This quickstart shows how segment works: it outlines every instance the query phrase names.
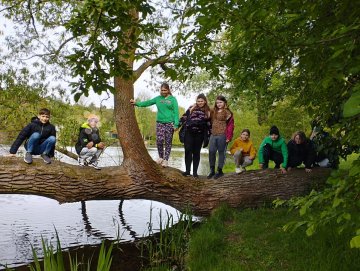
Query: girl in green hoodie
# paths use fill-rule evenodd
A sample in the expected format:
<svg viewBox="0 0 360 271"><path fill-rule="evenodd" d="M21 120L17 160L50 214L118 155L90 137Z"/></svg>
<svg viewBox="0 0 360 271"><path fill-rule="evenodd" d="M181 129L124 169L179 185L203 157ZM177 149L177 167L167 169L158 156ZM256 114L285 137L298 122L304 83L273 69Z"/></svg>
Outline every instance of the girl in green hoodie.
<svg viewBox="0 0 360 271"><path fill-rule="evenodd" d="M139 107L147 107L155 104L157 108L156 131L156 140L157 148L159 156L157 163L164 167L168 167L168 162L172 146L172 140L174 131L178 130L179 124L179 119L178 104L176 99L171 93L169 85L167 83L163 83L160 88L160 95L150 100L145 101L141 102L136 102L132 98L129 103ZM165 153L164 150L164 144L165 146Z"/></svg>

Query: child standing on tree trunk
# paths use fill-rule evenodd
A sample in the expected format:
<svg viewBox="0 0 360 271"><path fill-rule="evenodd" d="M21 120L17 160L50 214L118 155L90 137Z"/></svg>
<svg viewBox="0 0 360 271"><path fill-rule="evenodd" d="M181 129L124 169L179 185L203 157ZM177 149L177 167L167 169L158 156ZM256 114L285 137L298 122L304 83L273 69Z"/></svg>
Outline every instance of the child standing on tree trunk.
<svg viewBox="0 0 360 271"><path fill-rule="evenodd" d="M156 137L156 141L158 153L159 157L156 162L164 167L168 167L168 161L171 153L173 133L178 129L179 125L179 119L178 104L176 99L171 93L169 85L167 83L163 83L160 88L160 95L150 100L145 101L141 102L137 102L131 98L130 102L131 104L140 107L147 107L155 104L157 108ZM164 150L164 144L165 146L165 153Z"/></svg>
<svg viewBox="0 0 360 271"><path fill-rule="evenodd" d="M226 98L220 94L216 99L214 108L211 113L211 117L212 129L210 138L209 143L209 156L210 172L207 178L210 179L213 177L217 179L224 175L222 169L225 162L225 158L227 143L231 141L233 135L234 125L234 120L232 112L228 109L227 102ZM218 162L218 166L217 173L215 173L216 155L217 151L219 155Z"/></svg>
<svg viewBox="0 0 360 271"><path fill-rule="evenodd" d="M198 174L197 172L200 160L200 156L201 148L207 146L208 142L208 134L210 123L210 109L208 105L206 96L203 94L199 94L196 99L196 103L189 108L183 115L180 120L180 123L184 126L185 132L184 140L185 156L185 163L186 169L184 173L183 171L183 176L190 176L191 166L193 163L193 177L198 178Z"/></svg>

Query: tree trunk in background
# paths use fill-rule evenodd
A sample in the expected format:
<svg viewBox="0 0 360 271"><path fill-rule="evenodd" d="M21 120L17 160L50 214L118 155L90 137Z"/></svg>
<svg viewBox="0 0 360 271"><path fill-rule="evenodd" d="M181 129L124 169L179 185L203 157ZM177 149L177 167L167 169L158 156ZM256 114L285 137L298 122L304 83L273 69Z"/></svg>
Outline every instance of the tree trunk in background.
<svg viewBox="0 0 360 271"><path fill-rule="evenodd" d="M282 174L277 170L264 170L248 171L241 174L228 174L217 180L208 180L204 177L197 179L182 176L179 170L171 168L162 169L155 164L155 170L160 173L157 178L143 178L143 174L147 177L148 171L138 175L128 174L128 170L124 166L103 168L100 172L89 167L81 168L56 161L49 165L44 164L40 159L35 159L34 164L30 165L25 164L22 159L10 157L1 157L0 162L0 193L21 194L30 194L39 195L54 199L61 203L88 200L142 199L155 200L169 205L181 211L190 208L195 215L209 215L213 209L224 203L232 207L242 208L262 206L278 198L283 199L306 194L312 189L323 185L330 173L330 169L315 168L310 174L301 169L293 170L287 174Z"/></svg>

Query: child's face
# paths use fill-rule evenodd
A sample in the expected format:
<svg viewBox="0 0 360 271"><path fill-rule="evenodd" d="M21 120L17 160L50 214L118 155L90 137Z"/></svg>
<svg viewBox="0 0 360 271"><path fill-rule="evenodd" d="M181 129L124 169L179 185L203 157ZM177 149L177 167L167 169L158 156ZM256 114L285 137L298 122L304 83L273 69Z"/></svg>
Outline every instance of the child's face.
<svg viewBox="0 0 360 271"><path fill-rule="evenodd" d="M299 135L296 135L294 138L295 143L298 144L302 144L302 141Z"/></svg>
<svg viewBox="0 0 360 271"><path fill-rule="evenodd" d="M205 100L201 98L200 98L196 100L196 105L200 108L204 107L206 104Z"/></svg>
<svg viewBox="0 0 360 271"><path fill-rule="evenodd" d="M249 138L249 134L246 132L242 132L244 133L241 133L240 137L242 141L247 141Z"/></svg>
<svg viewBox="0 0 360 271"><path fill-rule="evenodd" d="M50 116L48 115L42 114L44 115L39 115L38 117L40 121L40 122L44 124L49 122Z"/></svg>
<svg viewBox="0 0 360 271"><path fill-rule="evenodd" d="M170 95L170 90L163 87L164 88L161 88L160 92L163 97L166 97Z"/></svg>
<svg viewBox="0 0 360 271"><path fill-rule="evenodd" d="M270 137L273 141L277 140L279 136L280 135L272 134L271 133Z"/></svg>
<svg viewBox="0 0 360 271"><path fill-rule="evenodd" d="M218 109L223 109L225 106L225 102L221 100L216 100L216 105Z"/></svg>
<svg viewBox="0 0 360 271"><path fill-rule="evenodd" d="M89 125L92 129L93 128L97 127L98 121L97 119L91 119L89 120L88 121Z"/></svg>

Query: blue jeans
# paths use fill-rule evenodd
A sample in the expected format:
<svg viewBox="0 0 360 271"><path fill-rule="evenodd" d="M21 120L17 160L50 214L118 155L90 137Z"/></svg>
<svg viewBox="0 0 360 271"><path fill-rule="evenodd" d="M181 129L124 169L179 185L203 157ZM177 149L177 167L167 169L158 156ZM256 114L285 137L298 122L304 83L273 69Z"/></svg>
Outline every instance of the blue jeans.
<svg viewBox="0 0 360 271"><path fill-rule="evenodd" d="M56 138L55 136L51 136L49 137L44 141L40 144L40 137L41 137L40 133L36 132L30 136L26 146L26 151L34 155L38 155L43 154L49 155L49 154L54 147L56 142Z"/></svg>
<svg viewBox="0 0 360 271"><path fill-rule="evenodd" d="M209 147L209 160L210 168L215 168L216 160L216 155L217 151L219 155L218 164L218 168L222 169L224 165L225 161L226 147L227 146L226 139L226 135L224 134L222 135L212 135L210 136Z"/></svg>

